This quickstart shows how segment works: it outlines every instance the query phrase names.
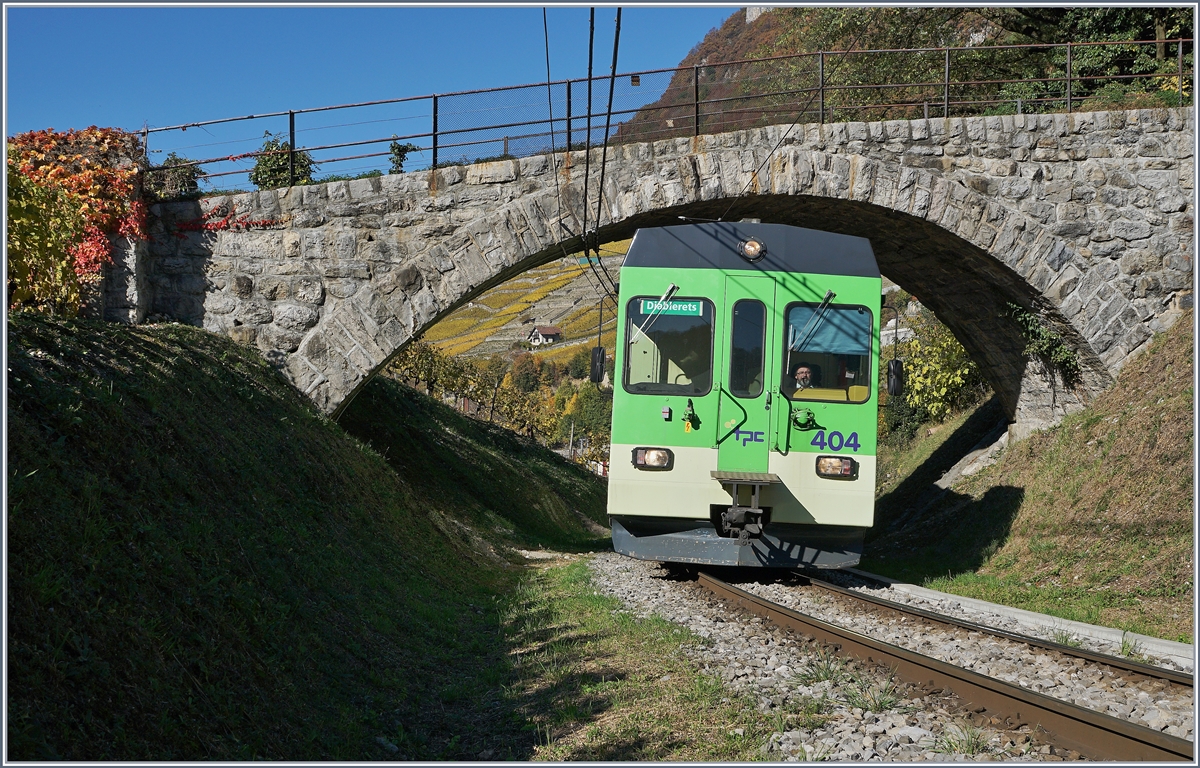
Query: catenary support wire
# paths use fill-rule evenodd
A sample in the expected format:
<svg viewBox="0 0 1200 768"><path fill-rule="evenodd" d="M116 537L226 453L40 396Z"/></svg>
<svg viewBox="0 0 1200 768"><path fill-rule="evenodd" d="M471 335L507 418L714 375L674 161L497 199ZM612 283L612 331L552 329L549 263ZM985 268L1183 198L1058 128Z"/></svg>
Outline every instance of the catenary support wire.
<svg viewBox="0 0 1200 768"><path fill-rule="evenodd" d="M757 178L758 174L791 133L798 122L794 121L785 131L760 164L751 175L751 181L747 181L745 186L738 195L733 198L725 212L718 218L721 220L728 216L737 201L743 197L751 185L753 179ZM854 50L860 36L870 25L874 18L875 10L871 9L870 14L858 28L850 44L841 53L836 62L835 68L829 73L830 77L836 73L836 67L840 67L845 61L847 55ZM816 96L816 92L812 92L798 113L797 121L801 119Z"/></svg>

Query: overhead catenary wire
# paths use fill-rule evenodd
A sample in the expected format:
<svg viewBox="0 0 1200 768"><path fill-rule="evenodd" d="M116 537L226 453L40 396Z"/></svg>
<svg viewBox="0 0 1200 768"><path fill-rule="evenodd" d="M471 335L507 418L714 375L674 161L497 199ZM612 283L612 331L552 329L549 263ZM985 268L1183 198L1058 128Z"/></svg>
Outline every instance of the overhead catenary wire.
<svg viewBox="0 0 1200 768"><path fill-rule="evenodd" d="M590 9L587 84L587 99L585 145L584 189L582 209L582 219L580 235L583 240L585 256L587 245L587 230L589 195L591 135L593 60L594 56L594 23L595 11L594 7Z"/></svg>
<svg viewBox="0 0 1200 768"><path fill-rule="evenodd" d="M736 204L745 194L757 177L759 173L787 138L808 109L818 92L814 90L799 110L797 121L793 121L788 127L760 164L751 175L750 179L739 193L731 201L724 213L718 219L723 220L730 212ZM847 55L853 51L860 36L870 25L875 15L876 9L872 9L869 16L860 25L849 45L841 53L830 72L830 76L836 73L838 67L845 62Z"/></svg>
<svg viewBox="0 0 1200 768"><path fill-rule="evenodd" d="M556 195L558 212L557 217L559 222L560 230L564 228L562 220L562 198L558 175L558 163L555 148L552 89L547 9L543 8L543 19L547 83L547 98L550 122L551 138L551 156L554 173L554 183ZM564 258L568 256L564 245L560 239L560 246L563 251ZM570 151L570 135L566 137L567 151Z"/></svg>
<svg viewBox="0 0 1200 768"><path fill-rule="evenodd" d="M613 54L610 75L610 86L606 114L606 118L597 201L597 210L595 228L593 240L597 237L603 207L604 197L604 179L605 175L607 150L611 123L613 96L614 95L619 45L621 15L622 9L618 7L616 13ZM597 256L597 260L609 281L616 288L616 283L608 273L600 257L598 243L594 243Z"/></svg>
<svg viewBox="0 0 1200 768"><path fill-rule="evenodd" d="M558 164L554 146L553 105L549 39L547 10L543 7L543 19L547 80L547 93L551 132L551 154L554 171L554 181L558 210L558 218L560 231L568 231L562 219L562 199L558 176ZM596 290L601 302L609 292L601 280L599 285L604 291ZM569 258L564 242L560 239L559 244L565 260ZM566 138L566 151L570 152L570 134ZM588 267L595 271L588 258ZM583 255L587 258L586 243ZM589 287L595 289L589 278ZM583 274L588 274L584 269Z"/></svg>
<svg viewBox="0 0 1200 768"><path fill-rule="evenodd" d="M589 40L587 94L587 111L585 153L584 188L582 207L583 211L580 234L584 255L588 262L588 266L592 270L605 293L616 294L616 285L610 280L611 287L604 280L591 261L589 254L587 223L588 219L591 142L592 91L594 52L594 44L595 10L593 6L590 10L589 23Z"/></svg>

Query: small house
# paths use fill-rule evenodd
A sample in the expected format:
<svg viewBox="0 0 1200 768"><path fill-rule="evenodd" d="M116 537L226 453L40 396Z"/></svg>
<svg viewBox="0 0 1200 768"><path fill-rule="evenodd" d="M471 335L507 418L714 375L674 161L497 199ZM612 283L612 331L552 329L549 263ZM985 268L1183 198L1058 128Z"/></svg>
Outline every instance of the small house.
<svg viewBox="0 0 1200 768"><path fill-rule="evenodd" d="M528 335L528 342L535 347L554 343L561 340L562 334L561 329L556 326L535 326Z"/></svg>

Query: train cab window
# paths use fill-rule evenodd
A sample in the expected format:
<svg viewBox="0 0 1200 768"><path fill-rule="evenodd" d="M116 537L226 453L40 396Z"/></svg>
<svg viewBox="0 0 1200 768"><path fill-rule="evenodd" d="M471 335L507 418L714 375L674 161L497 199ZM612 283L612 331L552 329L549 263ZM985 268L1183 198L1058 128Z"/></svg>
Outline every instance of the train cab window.
<svg viewBox="0 0 1200 768"><path fill-rule="evenodd" d="M711 390L713 350L713 304L704 298L673 298L665 302L655 297L635 297L628 303L626 311L624 385L627 392L648 394L703 395Z"/></svg>
<svg viewBox="0 0 1200 768"><path fill-rule="evenodd" d="M762 394L763 386L765 307L762 302L755 300L740 300L734 304L730 329L730 353L729 392L737 397L755 398Z"/></svg>
<svg viewBox="0 0 1200 768"><path fill-rule="evenodd" d="M869 400L871 389L871 341L872 315L866 307L851 305L830 305L822 309L815 303L797 303L788 305L783 337L785 341L782 392L793 400L808 400L860 403Z"/></svg>

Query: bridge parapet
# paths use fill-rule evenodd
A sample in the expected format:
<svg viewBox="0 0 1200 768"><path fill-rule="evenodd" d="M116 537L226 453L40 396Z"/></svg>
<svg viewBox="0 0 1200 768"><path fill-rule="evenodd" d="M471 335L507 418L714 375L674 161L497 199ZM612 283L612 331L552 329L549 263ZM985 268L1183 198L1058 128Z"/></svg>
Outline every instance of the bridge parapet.
<svg viewBox="0 0 1200 768"><path fill-rule="evenodd" d="M931 307L969 349L1023 431L1052 422L1110 383L1125 360L1192 301L1194 121L1190 109L781 126L609 147L600 239L627 238L637 227L678 223L678 216L742 218L746 216L870 237L883 271ZM575 152L154 206L153 241L140 260L139 277L152 295L149 310L254 344L325 411L335 413L404 344L452 309L511 276L579 248L584 156ZM1021 336L1003 317L1008 301L1036 310L1069 341L1084 363L1083 383L1074 391L1025 360ZM258 223L245 230L197 228L197 223L239 219Z"/></svg>

